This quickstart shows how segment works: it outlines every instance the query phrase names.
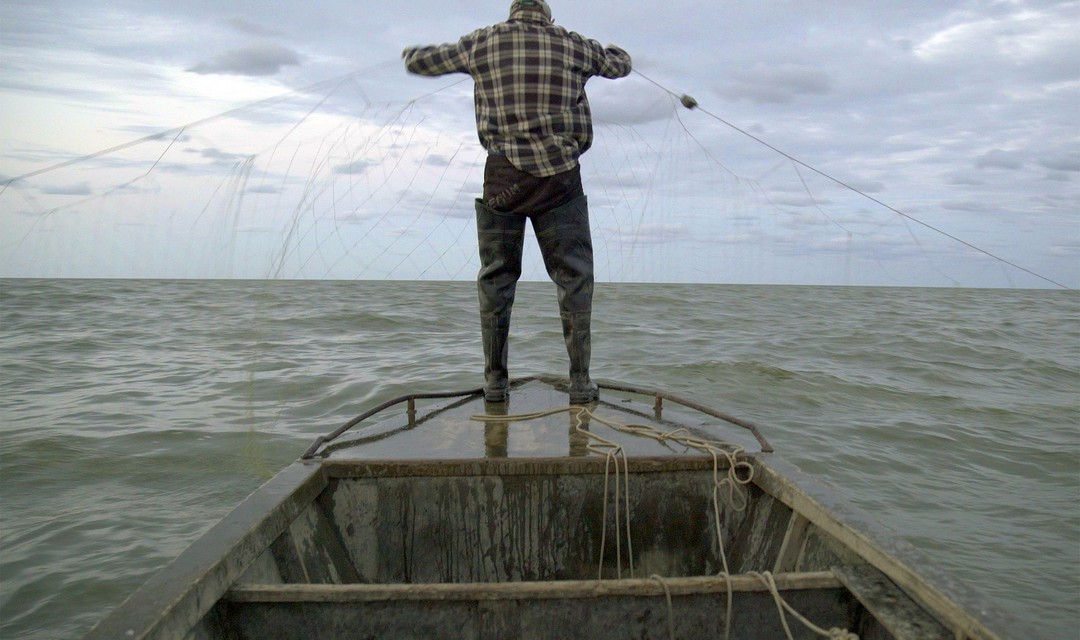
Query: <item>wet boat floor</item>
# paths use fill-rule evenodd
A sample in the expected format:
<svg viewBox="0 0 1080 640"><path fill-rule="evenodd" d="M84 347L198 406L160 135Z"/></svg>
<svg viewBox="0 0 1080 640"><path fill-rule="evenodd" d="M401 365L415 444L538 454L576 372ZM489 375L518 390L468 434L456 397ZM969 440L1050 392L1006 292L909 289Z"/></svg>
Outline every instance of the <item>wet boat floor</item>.
<svg viewBox="0 0 1080 640"><path fill-rule="evenodd" d="M415 419L411 420L403 409L398 409L398 415L357 427L323 449L323 455L338 460L361 459L458 459L532 457L576 457L590 455L588 447L590 439L583 430L620 444L628 456L702 455L680 445L663 443L650 438L618 432L600 421L649 426L661 434L688 427L696 437L736 443L752 452L758 448L750 435L717 419L693 417L673 406L658 416L650 399L627 393L603 390L599 402L581 406L569 406L566 390L535 379L512 388L509 401L505 403L486 403L480 395L441 401L418 401Z"/></svg>

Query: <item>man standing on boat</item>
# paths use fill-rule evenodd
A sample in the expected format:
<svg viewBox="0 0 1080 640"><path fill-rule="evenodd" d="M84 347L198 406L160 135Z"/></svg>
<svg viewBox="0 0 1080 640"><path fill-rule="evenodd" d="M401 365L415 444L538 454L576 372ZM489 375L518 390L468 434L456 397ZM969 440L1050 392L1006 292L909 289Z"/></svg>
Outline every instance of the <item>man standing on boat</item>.
<svg viewBox="0 0 1080 640"><path fill-rule="evenodd" d="M554 24L546 0L513 0L508 20L470 33L456 43L406 48L403 54L409 72L430 76L459 72L471 75L475 82L474 96L479 139L488 152L482 198L475 201L481 268L477 281L485 364L485 400L502 403L508 396L508 340L511 311L520 274L526 217L531 220L549 276L556 285L564 338L570 362L570 403L583 404L597 400L599 390L590 378L593 259L586 197L582 188L579 158L592 145L593 135L590 107L584 89L589 77L622 78L631 72L631 58L623 49L591 40Z"/></svg>

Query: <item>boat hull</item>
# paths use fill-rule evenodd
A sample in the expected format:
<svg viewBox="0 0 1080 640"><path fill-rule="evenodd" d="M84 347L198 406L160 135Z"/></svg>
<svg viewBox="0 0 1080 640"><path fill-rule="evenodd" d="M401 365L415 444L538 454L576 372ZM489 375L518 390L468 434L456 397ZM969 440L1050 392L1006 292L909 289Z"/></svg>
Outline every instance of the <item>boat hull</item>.
<svg viewBox="0 0 1080 640"><path fill-rule="evenodd" d="M815 637L814 632L779 609L784 602L822 630L841 629L866 638L1004 638L998 630L1011 624L968 588L926 566L921 556L841 498L774 454L759 452L726 457L673 451L669 444L626 444L635 455L600 455L574 438L604 426L568 419L559 386L534 380L514 389L521 408L553 412L543 418L472 421L469 416L486 410L481 399L447 400L418 415L414 409L366 430L352 443L328 448L283 470L92 631L88 638L165 638L223 640L254 638L700 638L785 638L785 622L795 638ZM659 429L716 434L714 421L619 397L591 409L595 418L652 424ZM735 463L741 494L717 491ZM399 439L398 458L382 459L388 439ZM422 458L441 441L443 458Z"/></svg>

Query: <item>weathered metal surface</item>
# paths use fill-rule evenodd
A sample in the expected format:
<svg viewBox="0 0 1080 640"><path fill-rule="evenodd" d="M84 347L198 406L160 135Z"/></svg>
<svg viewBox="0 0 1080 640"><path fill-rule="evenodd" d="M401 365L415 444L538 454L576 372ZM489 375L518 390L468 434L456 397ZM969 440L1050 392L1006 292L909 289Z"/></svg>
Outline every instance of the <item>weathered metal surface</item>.
<svg viewBox="0 0 1080 640"><path fill-rule="evenodd" d="M313 459L322 447L336 440L358 425L390 408L403 403L407 404L407 423L410 428L416 426L416 400L453 398L459 400L454 404L464 404L460 399L468 399L481 395L483 390L478 388L454 392L411 394L387 401L353 418L329 434L318 437L300 459ZM746 430L754 437L763 452L772 452L773 448L764 437L756 425L743 419L729 415L687 399L662 391L610 382L599 382L599 388L608 391L616 391L653 398L654 417L659 421L662 417L664 399L674 403ZM564 379L540 376L515 380L510 384L515 394L533 392L541 385L529 385L535 382L542 383L542 387L559 394L558 402L565 404L568 385ZM498 408L505 411L505 405Z"/></svg>
<svg viewBox="0 0 1080 640"><path fill-rule="evenodd" d="M667 637L670 614L678 638L719 637L724 630L726 589L685 586L719 571L713 503L713 459L640 438L617 435L629 456L630 483L618 486L620 500L628 489L635 576L664 575L673 598L670 612L659 583L646 580L594 580L602 559L606 578L614 576L617 542L624 572L629 572L629 545L625 543L625 503L615 520L615 488L607 460L589 453L579 427L612 437L609 429L563 412L528 421L477 422L470 417L491 408L476 397L444 400L357 430L322 448L314 460L294 464L268 483L91 632L88 638L174 638L186 640L238 640L242 638L338 638ZM846 502L772 454L754 454L755 475L745 511L722 506L720 534L733 572L774 570L786 600L818 625L857 629L868 640L908 633L885 618L905 615L891 599L936 618L953 637L992 640L1006 637L989 630L1011 624L968 589L924 564L922 557ZM663 432L685 427L704 437L755 443L743 432L729 433L711 416L691 416L608 392L594 410L608 419L650 425ZM748 575L736 575L730 580L734 590L733 638L783 638L775 603ZM546 380L516 386L501 415L565 408L566 394ZM846 588L825 572L842 565L874 569L893 584L848 578ZM796 637L809 637L793 622Z"/></svg>
<svg viewBox="0 0 1080 640"><path fill-rule="evenodd" d="M271 548L272 557L277 561L277 567L283 581L289 583L317 583L338 584L361 581L343 545L337 527L324 514L320 500L309 505L274 543Z"/></svg>
<svg viewBox="0 0 1080 640"><path fill-rule="evenodd" d="M321 467L315 464L295 463L281 472L243 502L230 514L136 592L130 598L90 631L86 640L140 640L184 638L196 627L217 601L245 570L317 496L326 485Z"/></svg>
<svg viewBox="0 0 1080 640"><path fill-rule="evenodd" d="M1038 629L1021 629L1017 622L992 605L980 594L934 566L920 553L845 499L812 479L795 466L772 454L755 456L755 484L792 508L811 522L796 569L814 571L827 566L856 565L868 564L884 574L921 606L935 615L956 637L977 640L993 640L1001 638L1040 638Z"/></svg>
<svg viewBox="0 0 1080 640"><path fill-rule="evenodd" d="M359 638L461 638L482 640L512 638L539 640L668 638L668 623L673 622L675 635L682 640L723 638L726 621L726 589L674 592L670 609L662 589L652 582L648 592L633 594L580 594L575 591L546 593L543 598L526 591L522 597L472 598L462 592L458 597L396 598L384 600L353 599L348 601L303 599L280 602L261 600L241 592L226 604L239 638L318 638L328 640ZM773 597L758 584L756 589L734 591L731 623L733 640L772 640L785 637ZM783 589L783 598L820 626L847 628L858 614L859 606L844 588ZM791 629L798 639L815 637L795 622Z"/></svg>
<svg viewBox="0 0 1080 640"><path fill-rule="evenodd" d="M476 601L501 600L662 596L669 593L673 596L735 592L750 592L767 591L767 586L759 577L747 575L721 576L717 575L676 578L639 578L616 580L578 580L500 583L351 584L339 585L317 584L249 585L236 586L227 593L226 598L231 603L316 602L356 603L363 602L421 600L453 600ZM844 585L833 571L775 574L773 580L780 591L835 589Z"/></svg>
<svg viewBox="0 0 1080 640"><path fill-rule="evenodd" d="M358 570L359 581L384 583L491 582L580 579L597 577L603 544L604 577L615 577L618 548L626 576L631 563L623 518L616 522L615 502L620 501L623 517L629 496L631 538L637 571L672 576L703 575L720 571L711 504L711 471L633 475L617 496L613 482L605 489L605 477L600 474L445 476L337 480L331 483L328 500L334 521L347 524L338 532Z"/></svg>
<svg viewBox="0 0 1080 640"><path fill-rule="evenodd" d="M638 387L613 383L601 383L600 388L650 396L654 398L654 413L658 419L663 415L663 399L750 431L760 446L762 452L770 453L774 451L772 446L761 433L758 427L751 422L716 410L696 402L657 390L651 390Z"/></svg>
<svg viewBox="0 0 1080 640"><path fill-rule="evenodd" d="M320 437L301 455L301 459L311 459L321 446L336 439L365 420L391 407L406 402L407 406L408 421L410 425L415 424L416 412L416 399L465 398L483 393L482 387L463 391L421 394L411 394L390 400L374 407L350 420L331 433Z"/></svg>
<svg viewBox="0 0 1080 640"><path fill-rule="evenodd" d="M913 601L881 572L867 565L834 567L833 572L868 611L876 626L881 626L881 637L890 637L896 640L954 640L954 635ZM860 637L872 635L863 630Z"/></svg>
<svg viewBox="0 0 1080 640"><path fill-rule="evenodd" d="M810 524L807 519L797 512L793 511L788 523L786 531L772 571L776 573L783 573L796 570L799 558L803 553Z"/></svg>
<svg viewBox="0 0 1080 640"><path fill-rule="evenodd" d="M589 455L586 438L577 429L579 418L568 412L567 394L544 382L535 381L513 388L508 404L486 404L480 399L443 401L435 404L411 421L405 413L371 424L357 426L320 450L316 457L337 460L365 459L376 460L432 460L445 461L481 459L486 457L525 458L584 457ZM721 430L721 421L710 416L699 416L681 421L678 411L668 410L661 416L654 415L650 405L643 405L630 394L625 396L612 392L604 395L593 409L597 414L618 422L645 424L663 432L685 428L696 435L714 438L721 434L753 451L757 444L750 434L740 429ZM701 455L644 438L618 437L628 456L660 456ZM481 422L472 419L476 414L498 415L562 411L534 419ZM614 433L602 424L593 424L585 414L580 419L585 430L610 435Z"/></svg>

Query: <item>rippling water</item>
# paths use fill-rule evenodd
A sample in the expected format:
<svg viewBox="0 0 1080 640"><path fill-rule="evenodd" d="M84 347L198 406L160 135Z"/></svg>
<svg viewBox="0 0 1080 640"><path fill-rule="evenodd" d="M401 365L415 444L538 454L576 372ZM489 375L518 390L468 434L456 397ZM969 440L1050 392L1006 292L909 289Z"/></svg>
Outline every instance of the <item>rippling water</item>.
<svg viewBox="0 0 1080 640"><path fill-rule="evenodd" d="M482 364L472 283L372 282L0 280L0 638L77 638L273 473L297 457L310 442L373 403L409 392L455 390L479 386ZM1020 620L1035 622L1047 637L1075 638L1080 620L1080 301L1075 292L986 290L603 284L598 288L594 334L594 376L668 390L761 424L780 454L829 484ZM566 364L551 284L524 284L515 311L511 350L513 376L564 372Z"/></svg>

